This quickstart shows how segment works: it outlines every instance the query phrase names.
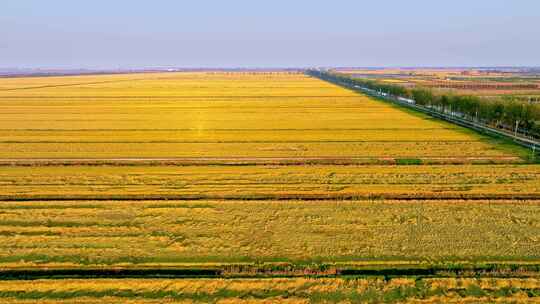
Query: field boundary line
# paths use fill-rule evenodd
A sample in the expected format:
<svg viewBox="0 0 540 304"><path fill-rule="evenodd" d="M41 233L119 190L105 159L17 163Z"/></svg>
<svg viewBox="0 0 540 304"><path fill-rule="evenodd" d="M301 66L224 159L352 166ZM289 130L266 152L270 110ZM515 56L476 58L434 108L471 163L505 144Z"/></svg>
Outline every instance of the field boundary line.
<svg viewBox="0 0 540 304"><path fill-rule="evenodd" d="M301 193L283 194L256 193L241 195L227 195L173 194L151 194L147 195L143 194L125 195L94 195L90 194L56 195L39 194L19 195L0 195L0 202L37 201L131 201L135 202L142 201L193 201L216 200L245 201L289 201L293 200L300 201L375 201L379 200L408 201L432 201L432 202L453 200L474 201L500 201L504 200L521 201L533 201L540 204L540 193L522 193L518 194L514 193L488 194L483 193L477 194L458 193L453 194L434 192L432 193L405 193L397 194L373 193L331 194L325 193L305 194Z"/></svg>
<svg viewBox="0 0 540 304"><path fill-rule="evenodd" d="M298 264L287 262L268 262L263 264L253 263L217 263L220 265L208 265L193 263L188 266L154 266L150 267L142 265L130 266L120 266L116 265L80 267L42 266L4 268L0 266L0 281L12 280L65 279L76 278L80 279L91 278L198 278L258 278L265 277L269 278L318 277L373 277L426 277L437 278L454 277L459 274L463 277L518 278L537 277L540 272L540 264L536 261L523 263L518 261L509 261L507 262L484 262L480 263L460 262L446 264L406 263L385 263L360 265L353 263L337 263L327 262L316 265L310 264Z"/></svg>
<svg viewBox="0 0 540 304"><path fill-rule="evenodd" d="M268 158L262 157L239 157L231 158L209 157L159 158L18 158L16 159L0 158L0 167L13 166L97 166L105 165L124 166L146 165L147 166L253 166L257 165L262 166L326 165L340 165L344 166L365 165L407 165L399 162L403 160L414 159L421 163L412 163L418 165L457 165L470 164L474 165L499 164L525 164L524 160L516 156L456 157L404 157L358 157L354 158L316 157L272 157Z"/></svg>

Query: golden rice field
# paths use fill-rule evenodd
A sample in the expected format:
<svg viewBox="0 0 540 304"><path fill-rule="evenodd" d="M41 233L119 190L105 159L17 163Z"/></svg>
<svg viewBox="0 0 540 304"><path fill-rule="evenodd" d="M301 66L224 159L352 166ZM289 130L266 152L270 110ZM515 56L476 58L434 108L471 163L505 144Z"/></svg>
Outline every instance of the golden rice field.
<svg viewBox="0 0 540 304"><path fill-rule="evenodd" d="M300 73L257 73L191 72L52 77L0 78L0 303L472 303L485 302L540 303L540 165L531 163L526 151L511 144L381 102ZM166 277L159 271L170 271L199 277ZM121 271L133 271L140 275L122 277Z"/></svg>
<svg viewBox="0 0 540 304"><path fill-rule="evenodd" d="M208 263L218 264L237 263L338 263L350 264L375 263L423 263L427 265L451 262L540 262L540 204L535 200L471 201L462 200L364 201L303 201L297 200L271 201L200 200L194 201L54 201L0 202L0 269L35 267L91 267L95 266L158 267L204 266Z"/></svg>
<svg viewBox="0 0 540 304"><path fill-rule="evenodd" d="M440 199L457 198L538 198L540 194L540 165L392 165L370 165L348 166L327 165L251 166L141 166L0 166L0 198L11 199L70 198L74 199L93 198L117 199L122 198L140 199L147 198L217 199L226 198L237 199L320 198L422 198Z"/></svg>
<svg viewBox="0 0 540 304"><path fill-rule="evenodd" d="M353 92L301 74L274 73L266 74L218 73L165 73L151 74L63 77L7 78L0 80L0 159L85 159L222 158L233 159L274 158L299 160L312 158L349 159L413 158L426 160L451 158L463 162L480 159L495 162L519 162L520 158L514 150L493 144L488 140L464 129L416 114L412 114Z"/></svg>
<svg viewBox="0 0 540 304"><path fill-rule="evenodd" d="M268 303L308 304L307 303L490 303L539 303L532 297L540 295L540 281L536 279L481 279L469 278L465 279L447 278L424 279L396 278L387 281L379 278L365 279L299 278L275 278L271 279L189 279L185 280L151 279L102 280L98 279L82 280L78 279L23 281L8 281L0 286L0 300L4 303L145 303Z"/></svg>

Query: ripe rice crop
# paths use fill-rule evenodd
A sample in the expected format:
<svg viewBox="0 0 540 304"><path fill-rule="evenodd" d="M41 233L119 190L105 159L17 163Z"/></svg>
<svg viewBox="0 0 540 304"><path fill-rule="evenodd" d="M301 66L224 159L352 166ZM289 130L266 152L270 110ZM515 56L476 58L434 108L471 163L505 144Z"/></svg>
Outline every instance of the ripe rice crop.
<svg viewBox="0 0 540 304"><path fill-rule="evenodd" d="M239 158L281 158L298 159L319 157L344 159L363 158L417 158L426 160L451 157L463 162L477 158L501 162L519 162L519 155L511 149L497 147L482 137L464 129L417 114L408 113L386 104L319 80L299 74L276 73L272 74L167 73L151 74L0 79L0 159L63 159L78 158L101 159L128 158L214 158L218 157Z"/></svg>
<svg viewBox="0 0 540 304"><path fill-rule="evenodd" d="M199 303L362 303L524 303L534 303L534 297L540 289L540 281L536 279L521 280L517 279L461 279L445 278L429 279L399 278L388 280L377 278L359 278L343 279L321 278L276 278L272 279L193 279L175 280L165 279L142 279L106 280L94 279L84 280L78 279L23 281L8 281L0 285L0 298L3 303L30 303L37 300L41 303Z"/></svg>
<svg viewBox="0 0 540 304"><path fill-rule="evenodd" d="M455 198L540 198L540 165L429 165L393 166L371 165L349 166L310 165L270 166L221 166L60 166L0 167L0 185L2 189L0 196L6 199L73 198L175 198L231 198L242 199L265 198L339 198L362 197L402 198L430 198L434 199Z"/></svg>
<svg viewBox="0 0 540 304"><path fill-rule="evenodd" d="M141 267L145 266L162 267L193 265L241 263L343 263L347 264L412 262L424 264L456 262L539 262L540 206L537 201L462 201L458 200L434 201L425 200L413 201L237 201L202 200L198 201L65 201L0 202L0 268L41 267Z"/></svg>
<svg viewBox="0 0 540 304"><path fill-rule="evenodd" d="M537 277L540 263L540 165L527 163L527 151L456 126L376 100L299 73L155 73L87 76L0 78L0 303L238 303L479 302L519 302L540 295ZM169 270L204 275L205 271L219 278L167 279L160 272ZM408 275L358 275L353 271L414 271ZM120 279L121 271L131 271L137 276ZM104 272L107 278L91 275L92 271ZM158 273L146 277L145 269ZM462 275L491 278L458 278ZM526 278L495 278L502 275Z"/></svg>

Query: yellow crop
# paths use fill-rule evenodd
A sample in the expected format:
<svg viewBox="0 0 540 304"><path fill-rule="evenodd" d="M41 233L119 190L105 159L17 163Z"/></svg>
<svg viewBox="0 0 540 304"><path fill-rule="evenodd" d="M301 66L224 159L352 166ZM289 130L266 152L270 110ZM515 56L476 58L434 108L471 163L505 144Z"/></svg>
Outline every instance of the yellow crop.
<svg viewBox="0 0 540 304"><path fill-rule="evenodd" d="M388 280L376 279L282 278L278 279L189 279L181 280L159 279L148 279L102 280L96 279L82 280L78 279L23 281L7 281L0 286L0 297L3 303L32 303L37 300L41 303L255 303L316 303L324 299L324 303L355 303L366 302L379 303L399 300L400 303L476 303L480 302L501 303L531 303L526 295L527 291L533 293L540 288L539 279L528 279L525 285L514 279L465 279L467 285L478 288L474 289L454 285L455 279L407 279L399 278ZM514 292L505 294L505 286L512 287Z"/></svg>
<svg viewBox="0 0 540 304"><path fill-rule="evenodd" d="M430 268L463 265L478 267L496 263L498 273L515 266L534 270L540 263L540 165L525 163L526 151L428 117L407 111L300 73L197 73L148 73L88 76L0 78L0 303L251 303L476 302L517 302L540 291L538 278L520 279L376 277L313 277L317 275L340 275L342 270ZM54 277L35 280L6 280L10 274L66 270L78 270L219 270L223 278L183 279L81 279ZM513 267L509 274L531 275ZM292 277L262 279L260 275Z"/></svg>
<svg viewBox="0 0 540 304"><path fill-rule="evenodd" d="M66 201L0 202L0 267L26 267L62 265L72 266L121 265L133 266L150 265L175 265L217 263L310 261L354 263L365 261L381 262L404 261L446 262L451 261L540 261L538 246L540 231L540 205L535 201L461 201L455 200L435 201L237 201Z"/></svg>
<svg viewBox="0 0 540 304"><path fill-rule="evenodd" d="M144 166L66 166L0 167L0 185L2 189L0 195L5 198L37 198L50 196L60 198L73 198L98 197L104 198L143 197L240 198L255 198L260 197L273 198L331 197L336 198L372 196L390 198L410 197L415 198L476 198L537 197L540 193L540 165L429 165L407 166L372 165L346 166L326 165L250 166Z"/></svg>
<svg viewBox="0 0 540 304"><path fill-rule="evenodd" d="M478 135L449 124L404 112L394 107L322 81L299 74L275 73L271 74L213 73L166 73L162 74L149 74L0 79L0 159L60 158L197 158L273 158L300 159L319 157L346 159L361 158L416 158L430 160L452 157L457 162L480 158L502 162L520 160L512 151L497 148Z"/></svg>

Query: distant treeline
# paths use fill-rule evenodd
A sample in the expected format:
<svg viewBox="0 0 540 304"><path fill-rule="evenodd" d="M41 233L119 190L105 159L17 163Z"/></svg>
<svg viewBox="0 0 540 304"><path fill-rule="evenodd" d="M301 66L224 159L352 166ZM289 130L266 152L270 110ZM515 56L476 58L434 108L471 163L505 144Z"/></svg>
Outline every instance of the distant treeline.
<svg viewBox="0 0 540 304"><path fill-rule="evenodd" d="M316 70L309 70L307 74L333 82L338 82L347 84L351 86L358 86L397 97L405 98L414 100L415 104L427 107L431 109L445 114L483 123L497 128L506 129L519 132L535 138L540 138L540 105L517 100L510 97L503 99L490 99L467 95L439 94L427 88L407 88L399 85L387 84L371 80L356 78L347 75L329 72L325 72Z"/></svg>

